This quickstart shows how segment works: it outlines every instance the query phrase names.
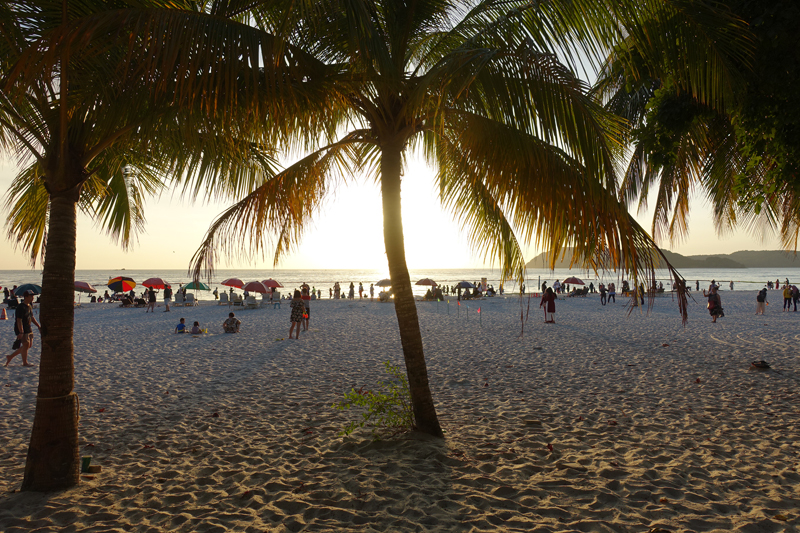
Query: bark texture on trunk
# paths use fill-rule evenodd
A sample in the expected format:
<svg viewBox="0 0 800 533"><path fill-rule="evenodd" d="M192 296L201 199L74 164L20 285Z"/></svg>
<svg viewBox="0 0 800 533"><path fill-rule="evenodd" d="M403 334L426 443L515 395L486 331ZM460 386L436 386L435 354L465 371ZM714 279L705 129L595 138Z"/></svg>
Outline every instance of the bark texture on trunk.
<svg viewBox="0 0 800 533"><path fill-rule="evenodd" d="M74 319L73 297L76 254L76 192L67 195L51 196L49 221L43 275L40 313L42 352L35 415L24 475L22 490L46 491L62 489L78 485L80 477L80 463L78 441L79 402L74 392L74 348L73 341Z"/></svg>
<svg viewBox="0 0 800 533"><path fill-rule="evenodd" d="M428 380L428 376L416 306L406 262L401 207L401 186L402 146L391 147L383 146L382 150L381 167L381 183L384 225L384 238L397 318L407 371L413 408L417 429L434 436L444 437L436 412Z"/></svg>

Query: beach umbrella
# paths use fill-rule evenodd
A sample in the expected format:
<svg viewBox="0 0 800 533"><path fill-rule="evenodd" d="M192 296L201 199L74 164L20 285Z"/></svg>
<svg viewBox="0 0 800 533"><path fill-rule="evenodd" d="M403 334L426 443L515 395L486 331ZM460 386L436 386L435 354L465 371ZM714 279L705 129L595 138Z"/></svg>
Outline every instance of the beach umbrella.
<svg viewBox="0 0 800 533"><path fill-rule="evenodd" d="M171 286L170 284L161 278L149 278L140 284L146 287L151 287L155 289L163 289Z"/></svg>
<svg viewBox="0 0 800 533"><path fill-rule="evenodd" d="M184 288L188 290L207 290L205 291L211 290L209 286L203 283L196 280L186 285Z"/></svg>
<svg viewBox="0 0 800 533"><path fill-rule="evenodd" d="M389 287L393 284L392 283L390 279L383 279L376 283L375 282L375 286L382 287Z"/></svg>
<svg viewBox="0 0 800 533"><path fill-rule="evenodd" d="M110 279L107 285L112 291L117 292L127 292L135 288L137 285L135 281L132 278L119 276L115 278Z"/></svg>
<svg viewBox="0 0 800 533"><path fill-rule="evenodd" d="M31 290L37 295L40 295L42 290L41 286L33 284L23 284L17 288L14 294L19 297L23 296L24 292Z"/></svg>
<svg viewBox="0 0 800 533"><path fill-rule="evenodd" d="M243 287L244 291L260 293L263 294L269 292L269 290L265 284L261 282L257 281L252 281L248 283Z"/></svg>
<svg viewBox="0 0 800 533"><path fill-rule="evenodd" d="M476 288L474 287L476 286L471 283L464 281L462 281L456 285L456 287L465 288L471 288L469 289Z"/></svg>
<svg viewBox="0 0 800 533"><path fill-rule="evenodd" d="M264 280L261 283L265 286L269 288L283 288L283 285L281 284L277 281L271 278L270 279Z"/></svg>
<svg viewBox="0 0 800 533"><path fill-rule="evenodd" d="M425 278L416 282L416 285L425 286L425 285L435 287L439 285L433 280L429 278Z"/></svg>
<svg viewBox="0 0 800 533"><path fill-rule="evenodd" d="M563 284L584 285L586 284L579 278L573 276L566 279L562 282Z"/></svg>
<svg viewBox="0 0 800 533"><path fill-rule="evenodd" d="M231 278L224 280L221 284L225 286L237 288L241 288L244 286L244 282L240 279L236 278Z"/></svg>
<svg viewBox="0 0 800 533"><path fill-rule="evenodd" d="M86 282L80 281L74 281L74 290L80 293L96 293L97 291L93 286Z"/></svg>

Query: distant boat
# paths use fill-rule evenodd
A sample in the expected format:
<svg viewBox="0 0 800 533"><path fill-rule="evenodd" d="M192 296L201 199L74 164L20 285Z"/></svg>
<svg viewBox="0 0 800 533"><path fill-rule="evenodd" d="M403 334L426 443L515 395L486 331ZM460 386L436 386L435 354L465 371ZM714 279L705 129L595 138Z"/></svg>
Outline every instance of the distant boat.
<svg viewBox="0 0 800 533"><path fill-rule="evenodd" d="M120 270L124 271L127 269L123 268Z"/></svg>

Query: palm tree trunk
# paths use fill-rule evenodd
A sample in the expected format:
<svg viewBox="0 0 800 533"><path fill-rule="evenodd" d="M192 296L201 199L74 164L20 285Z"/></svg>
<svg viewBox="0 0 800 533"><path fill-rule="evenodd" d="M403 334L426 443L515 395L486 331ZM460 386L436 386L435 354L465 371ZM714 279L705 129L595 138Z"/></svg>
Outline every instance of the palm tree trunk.
<svg viewBox="0 0 800 533"><path fill-rule="evenodd" d="M33 428L28 452L22 489L38 491L57 490L77 485L80 479L78 437L79 403L73 390L74 384L73 338L74 322L73 296L76 255L76 214L77 192L71 191L63 195L51 196L49 221L43 275L40 319L42 348L39 383Z"/></svg>
<svg viewBox="0 0 800 533"><path fill-rule="evenodd" d="M394 296L395 307L407 371L414 415L417 429L434 436L444 437L437 417L429 384L417 312L406 262L401 209L401 147L383 147L382 149L381 168L381 182L384 224L384 235L386 252Z"/></svg>

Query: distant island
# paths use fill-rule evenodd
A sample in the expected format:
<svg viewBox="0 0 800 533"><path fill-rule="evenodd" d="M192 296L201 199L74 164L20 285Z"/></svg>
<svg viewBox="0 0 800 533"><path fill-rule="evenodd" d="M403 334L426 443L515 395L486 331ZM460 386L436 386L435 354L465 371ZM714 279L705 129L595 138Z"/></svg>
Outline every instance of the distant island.
<svg viewBox="0 0 800 533"><path fill-rule="evenodd" d="M754 268L800 268L800 254L796 254L779 250L759 251L744 250L729 254L699 255L686 256L665 250L661 250L674 267L680 269L710 269L733 268L739 269ZM549 254L540 253L525 265L529 268L549 268ZM556 261L555 268L570 268L571 249L567 249L563 257Z"/></svg>

